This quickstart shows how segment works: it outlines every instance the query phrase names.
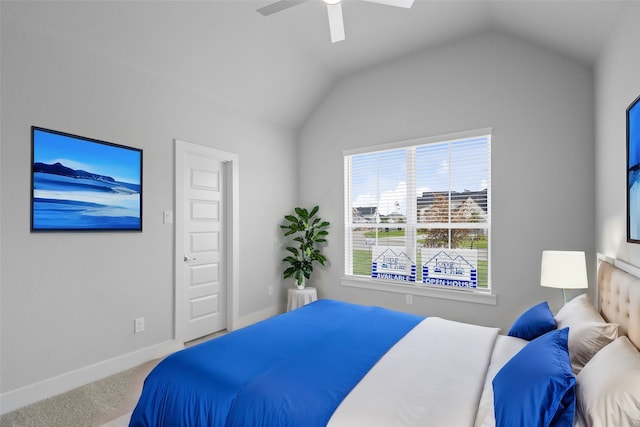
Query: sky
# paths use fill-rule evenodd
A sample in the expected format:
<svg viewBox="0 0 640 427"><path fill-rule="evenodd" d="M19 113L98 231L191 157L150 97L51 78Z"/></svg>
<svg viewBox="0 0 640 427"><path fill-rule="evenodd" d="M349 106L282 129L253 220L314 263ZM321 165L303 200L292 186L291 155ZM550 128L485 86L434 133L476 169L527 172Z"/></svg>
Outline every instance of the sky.
<svg viewBox="0 0 640 427"><path fill-rule="evenodd" d="M483 155L486 161L490 142L485 136L451 142L437 143L415 147L416 162L415 185L415 197L429 191L474 191L486 189L490 180L489 169L485 162L477 160ZM377 206L380 214L385 215L396 212L406 215L406 200L407 189L413 187L411 183L413 179L407 172L407 148L402 148L352 156L352 203L354 207L364 207Z"/></svg>
<svg viewBox="0 0 640 427"><path fill-rule="evenodd" d="M134 149L95 142L70 135L62 135L41 130L34 128L33 147L34 162L40 162L48 164L60 163L75 170L83 170L88 172L112 177L117 181L140 185L141 173L141 151Z"/></svg>

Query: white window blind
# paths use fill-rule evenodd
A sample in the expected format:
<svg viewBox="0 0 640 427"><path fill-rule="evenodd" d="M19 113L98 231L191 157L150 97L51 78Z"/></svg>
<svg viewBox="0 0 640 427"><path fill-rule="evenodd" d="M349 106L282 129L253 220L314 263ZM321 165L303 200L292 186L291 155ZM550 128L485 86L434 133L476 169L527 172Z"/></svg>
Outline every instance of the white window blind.
<svg viewBox="0 0 640 427"><path fill-rule="evenodd" d="M491 229L490 186L491 128L458 134L403 142L345 153L345 274L407 285L490 290L490 233Z"/></svg>

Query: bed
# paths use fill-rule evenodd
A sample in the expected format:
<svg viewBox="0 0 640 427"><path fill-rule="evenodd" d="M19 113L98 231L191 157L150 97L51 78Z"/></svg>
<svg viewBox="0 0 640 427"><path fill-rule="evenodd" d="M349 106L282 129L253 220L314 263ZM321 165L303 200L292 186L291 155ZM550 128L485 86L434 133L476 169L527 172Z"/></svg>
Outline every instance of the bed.
<svg viewBox="0 0 640 427"><path fill-rule="evenodd" d="M574 298L554 315L545 302L534 305L516 320L506 336L497 329L331 300L321 300L168 356L148 375L129 426L327 426L336 427L371 426L459 426L463 427L524 426L640 426L640 293L640 279L603 260L598 270L599 311L585 295Z"/></svg>

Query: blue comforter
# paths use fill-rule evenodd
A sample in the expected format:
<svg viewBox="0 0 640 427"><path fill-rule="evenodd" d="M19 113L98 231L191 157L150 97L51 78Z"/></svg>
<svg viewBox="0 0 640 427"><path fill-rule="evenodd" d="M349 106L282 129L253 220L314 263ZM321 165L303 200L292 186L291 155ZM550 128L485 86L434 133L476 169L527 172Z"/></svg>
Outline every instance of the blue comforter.
<svg viewBox="0 0 640 427"><path fill-rule="evenodd" d="M141 396L130 421L130 427L151 426L187 427L192 426L269 426L325 426L340 402L390 347L421 321L423 317L375 307L368 307L330 300L320 300L303 307L176 353L163 360L147 377Z"/></svg>

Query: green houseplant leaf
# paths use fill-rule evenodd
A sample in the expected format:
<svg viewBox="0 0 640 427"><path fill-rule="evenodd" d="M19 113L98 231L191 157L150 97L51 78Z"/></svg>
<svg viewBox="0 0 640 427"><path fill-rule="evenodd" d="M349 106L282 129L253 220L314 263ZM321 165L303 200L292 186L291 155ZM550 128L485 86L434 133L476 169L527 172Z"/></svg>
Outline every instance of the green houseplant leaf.
<svg viewBox="0 0 640 427"><path fill-rule="evenodd" d="M304 279L310 279L313 268L313 264L316 262L324 266L327 260L317 245L327 241L325 237L330 233L326 230L330 225L329 221L324 221L319 217L316 216L320 207L316 205L310 210L300 207L294 208L294 214L288 214L284 216L285 223L280 225L285 237L293 236L291 240L297 243L297 247L287 245L286 249L290 254L281 260L288 265L283 272L283 279L294 278L297 285L299 286L303 283Z"/></svg>

